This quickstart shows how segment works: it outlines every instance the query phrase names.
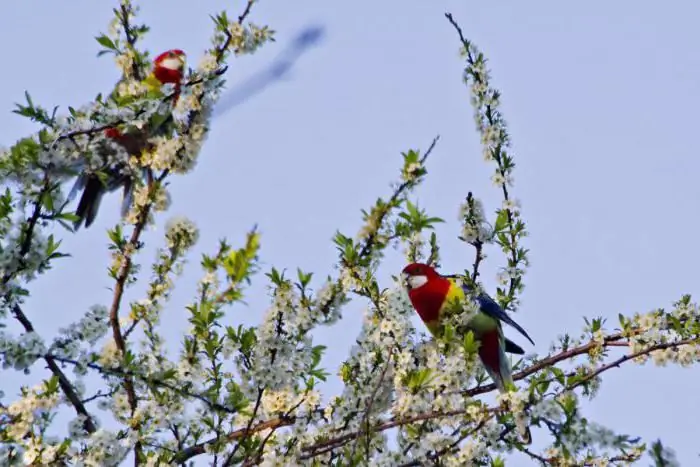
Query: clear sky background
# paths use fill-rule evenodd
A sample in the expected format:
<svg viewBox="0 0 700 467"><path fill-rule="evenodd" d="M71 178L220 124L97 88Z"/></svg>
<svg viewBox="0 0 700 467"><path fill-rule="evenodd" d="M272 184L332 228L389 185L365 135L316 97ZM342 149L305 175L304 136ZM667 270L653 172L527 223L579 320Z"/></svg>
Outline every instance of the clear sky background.
<svg viewBox="0 0 700 467"><path fill-rule="evenodd" d="M457 36L442 15L451 10L468 36L487 54L495 85L503 91L503 110L511 132L516 157L515 188L531 235L526 242L532 262L517 320L531 333L541 354L563 332L579 333L585 316L606 316L614 327L617 315L669 306L684 293L698 292L698 159L695 141L700 94L699 3L693 2L588 1L490 2L370 1L338 2L301 0L260 2L250 19L277 29L277 40L254 56L233 60L227 75L232 89L266 68L297 34L310 26L324 27L323 40L299 59L285 77L215 120L195 173L172 181L173 209L145 236L148 246L140 259L152 261L155 247L161 245L164 221L171 215L187 215L201 227L201 238L164 318L165 332L176 344L186 326L184 305L192 299L199 274L199 253L214 251L217 240L225 235L238 245L255 222L263 232L263 267L302 268L326 276L337 258L331 238L337 228L353 236L360 226L360 211L389 191L388 183L398 178L402 150L426 147L437 133L442 138L429 164L429 178L416 196L422 206L449 221L440 227L444 271L462 270L472 259L472 252L456 240L458 205L470 189L492 209L501 202L490 180L493 167L483 163L467 89L462 85ZM42 106L79 106L111 88L119 73L109 57L94 57L99 48L93 37L106 29L111 16L110 3L84 0L69 2L7 2L0 5L0 39L3 61L0 94L0 143L8 146L37 127L9 111L27 89ZM699 369L628 366L606 373L600 396L587 406L587 416L620 431L652 440L659 437L675 449L684 466L698 464ZM84 313L91 304L111 301L106 231L119 216L119 195L104 200L96 225L77 234L62 233L64 250L73 254L35 282L26 311L46 339ZM227 8L232 16L241 12L243 2L143 1L142 17L152 28L145 41L152 52L181 47L195 66L213 31L208 14ZM326 364L333 373L358 332L363 308L356 304L347 307L342 324L318 333L318 341L331 345ZM246 304L229 309L227 323L257 323L268 303L262 274L250 290ZM484 270L485 287L493 293L499 257L494 249ZM21 382L37 381L3 370L0 384L8 393ZM403 267L400 252L390 252L383 277ZM139 287L128 298L139 298Z"/></svg>

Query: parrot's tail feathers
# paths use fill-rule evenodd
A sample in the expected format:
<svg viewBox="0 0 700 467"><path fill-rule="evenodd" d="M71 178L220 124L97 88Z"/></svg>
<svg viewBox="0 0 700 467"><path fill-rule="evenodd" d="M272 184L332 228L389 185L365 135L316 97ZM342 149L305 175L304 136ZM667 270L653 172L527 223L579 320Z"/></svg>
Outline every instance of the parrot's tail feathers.
<svg viewBox="0 0 700 467"><path fill-rule="evenodd" d="M499 392L504 393L513 390L514 386L511 372L510 363L505 353L505 345L501 345L501 336L497 329L492 332L486 333L481 337L481 342L479 348L479 356L487 372L498 388Z"/></svg>
<svg viewBox="0 0 700 467"><path fill-rule="evenodd" d="M519 346L512 341L506 338L505 341L505 352L513 354L522 355L524 355L525 351Z"/></svg>
<svg viewBox="0 0 700 467"><path fill-rule="evenodd" d="M85 228L88 228L94 221L96 217L102 197L104 193L104 188L101 181L96 177L90 177L84 184L84 190L76 210L76 214L78 218L74 223L74 229L78 230L83 222L85 222Z"/></svg>
<svg viewBox="0 0 700 467"><path fill-rule="evenodd" d="M67 202L74 200L78 193L84 189L87 182L87 176L84 174L80 174L77 178L67 198Z"/></svg>

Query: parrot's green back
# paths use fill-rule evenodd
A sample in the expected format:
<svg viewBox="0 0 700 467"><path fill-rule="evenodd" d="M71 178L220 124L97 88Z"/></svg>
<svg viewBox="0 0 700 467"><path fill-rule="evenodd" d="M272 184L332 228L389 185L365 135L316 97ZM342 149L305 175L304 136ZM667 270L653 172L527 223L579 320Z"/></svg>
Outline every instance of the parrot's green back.
<svg viewBox="0 0 700 467"><path fill-rule="evenodd" d="M435 330L431 329L430 322L428 325L429 330L434 334L439 331L439 325L444 324L445 317L450 313L454 313L458 303L468 300L461 285L453 278L448 278L450 283L450 288L440 308L438 323L432 326ZM471 330L478 339L483 333L498 329L501 336L503 337L501 325L497 319L482 312L478 312L469 322L468 329L463 331Z"/></svg>
<svg viewBox="0 0 700 467"><path fill-rule="evenodd" d="M487 365L484 365L485 370L494 381L500 390L513 391L517 389L512 378L512 373L508 358L505 353L506 341L500 321L494 317L482 312L478 312L470 320L466 328L455 330L461 339L469 330L473 333L476 340L480 342L486 335L496 332L498 341L498 357L500 372L495 371ZM428 328L432 334L438 337L442 335L444 322L449 313L454 313L458 303L468 299L465 295L462 285L456 278L449 277L450 288L441 306L437 322L427 323Z"/></svg>

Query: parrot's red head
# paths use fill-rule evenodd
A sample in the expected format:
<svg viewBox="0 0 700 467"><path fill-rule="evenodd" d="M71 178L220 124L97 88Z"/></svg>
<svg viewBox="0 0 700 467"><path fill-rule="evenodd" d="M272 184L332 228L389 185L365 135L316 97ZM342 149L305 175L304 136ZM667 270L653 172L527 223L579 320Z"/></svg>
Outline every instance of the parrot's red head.
<svg viewBox="0 0 700 467"><path fill-rule="evenodd" d="M179 49L173 49L162 53L154 59L154 64L153 73L158 80L163 84L170 83L177 85L180 85L183 77L186 57L185 53Z"/></svg>
<svg viewBox="0 0 700 467"><path fill-rule="evenodd" d="M430 281L441 277L433 267L422 263L413 263L406 266L402 271L402 275L406 285L409 290L417 289L425 285Z"/></svg>
<svg viewBox="0 0 700 467"><path fill-rule="evenodd" d="M421 263L413 263L406 266L402 272L402 279L408 291L409 297L413 306L424 322L429 323L435 322L438 319L441 306L445 299L450 287L450 282L436 271L432 266Z"/></svg>

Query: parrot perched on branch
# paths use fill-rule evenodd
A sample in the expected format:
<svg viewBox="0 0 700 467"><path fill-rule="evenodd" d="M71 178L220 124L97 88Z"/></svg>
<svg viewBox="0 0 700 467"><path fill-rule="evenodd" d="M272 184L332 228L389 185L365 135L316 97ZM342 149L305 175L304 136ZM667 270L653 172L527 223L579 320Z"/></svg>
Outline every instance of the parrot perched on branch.
<svg viewBox="0 0 700 467"><path fill-rule="evenodd" d="M76 230L84 223L86 228L92 224L96 216L102 196L107 192L111 192L123 187L124 192L122 207L122 215L126 214L130 208L134 185L134 180L124 164L118 164L114 166L107 166L101 169L99 173L86 171L79 175L69 195L70 200L82 189L82 194L76 210L77 220L73 223ZM185 65L185 53L177 48L160 54L154 59L152 72L142 81L150 98L164 98L161 88L164 84L173 84L175 89L170 104L170 110L174 107L180 95ZM110 139L122 146L129 155L138 157L148 145L148 139L159 134L169 131L172 121L170 113L164 118L160 118L157 124L151 126L147 125L140 129L131 129L123 131L115 127L105 129L103 133L105 137ZM116 89L112 94L113 99L119 99Z"/></svg>
<svg viewBox="0 0 700 467"><path fill-rule="evenodd" d="M516 387L513 380L511 366L505 352L522 355L525 350L504 336L501 323L505 322L516 329L534 345L533 341L524 329L511 318L506 313L491 297L484 293L478 293L461 278L455 275L445 276L441 275L432 267L426 264L411 263L402 270L402 277L407 288L410 300L414 308L431 333L438 338L442 335L445 316L451 311L450 307L465 300L472 300L477 304L479 311L468 323L467 329L457 329L458 336L472 330L475 340L479 343L478 354L485 369L501 393L515 391ZM521 435L527 444L530 438L529 430L525 429Z"/></svg>

